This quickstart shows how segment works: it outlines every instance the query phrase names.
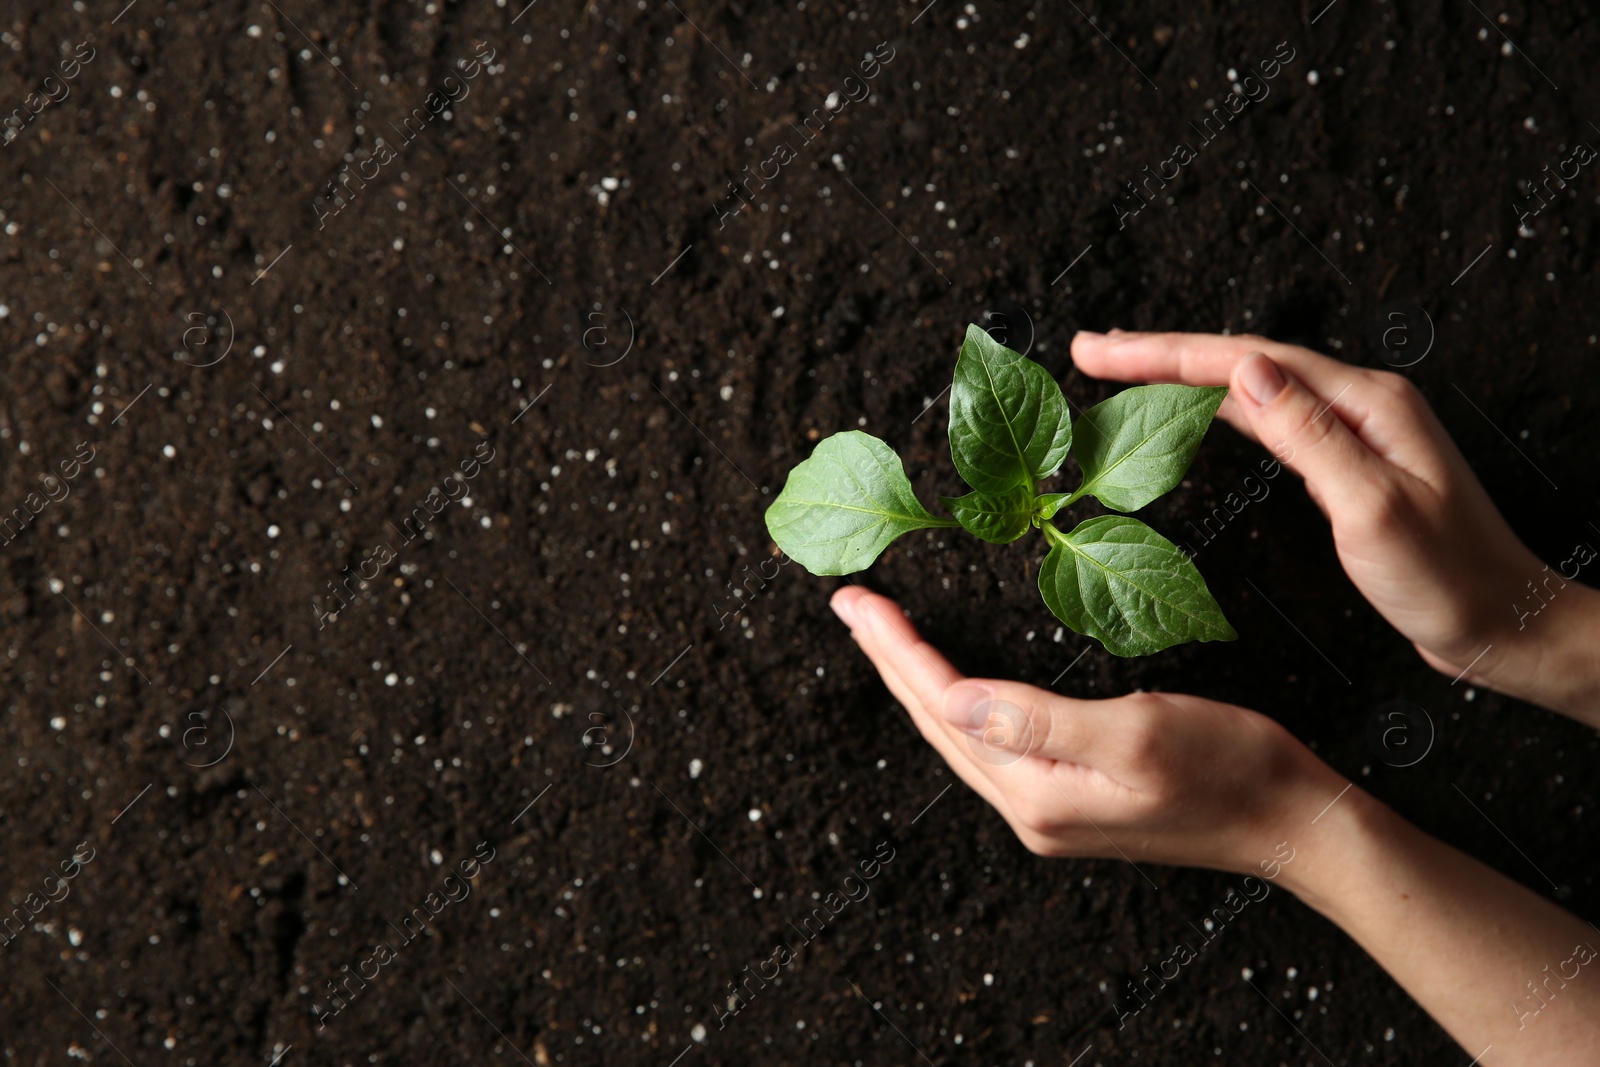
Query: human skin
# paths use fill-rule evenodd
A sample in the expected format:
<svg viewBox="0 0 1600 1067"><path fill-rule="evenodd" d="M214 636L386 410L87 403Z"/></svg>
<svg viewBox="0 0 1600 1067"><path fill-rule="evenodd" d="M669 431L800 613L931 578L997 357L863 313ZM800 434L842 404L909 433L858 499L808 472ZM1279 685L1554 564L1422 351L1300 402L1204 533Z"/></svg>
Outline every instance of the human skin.
<svg viewBox="0 0 1600 1067"><path fill-rule="evenodd" d="M1590 967L1600 932L1530 890L1415 828L1325 764L1275 721L1253 711L1189 695L1141 692L1086 702L1012 681L965 678L918 633L894 601L851 584L837 591L831 604L918 729L960 777L1002 815L1028 848L1041 856L1092 856L1256 874L1281 841L1295 849L1275 881L1345 930L1474 1057L1486 1066L1591 1064L1600 1042L1600 967ZM1506 607L1544 567L1513 534L1421 396L1400 376L1356 368L1262 338L1115 334L1077 336L1073 358L1086 373L1124 380L1231 386L1220 415L1298 472L1332 525L1341 563L1357 586L1434 668L1565 712L1593 726L1600 719L1600 612L1595 591L1570 581L1528 627Z"/></svg>

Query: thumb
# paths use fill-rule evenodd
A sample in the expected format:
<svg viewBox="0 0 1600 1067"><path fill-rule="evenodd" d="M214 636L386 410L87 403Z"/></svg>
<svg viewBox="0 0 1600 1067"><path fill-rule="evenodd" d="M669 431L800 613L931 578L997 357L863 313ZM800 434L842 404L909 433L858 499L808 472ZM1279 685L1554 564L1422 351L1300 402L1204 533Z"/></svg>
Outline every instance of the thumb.
<svg viewBox="0 0 1600 1067"><path fill-rule="evenodd" d="M1294 375L1258 351L1235 364L1230 380L1230 396L1236 400L1238 411L1257 437L1278 459L1305 479L1309 493L1328 510L1324 502L1353 503L1375 503L1374 492L1390 477L1390 466L1367 447L1334 410L1338 397L1328 401L1306 387Z"/></svg>
<svg viewBox="0 0 1600 1067"><path fill-rule="evenodd" d="M939 711L945 722L964 738L974 759L991 766L1006 766L1029 756L1089 764L1102 753L1117 727L1116 716L1115 700L1079 701L1023 683L992 679L961 679L945 689Z"/></svg>

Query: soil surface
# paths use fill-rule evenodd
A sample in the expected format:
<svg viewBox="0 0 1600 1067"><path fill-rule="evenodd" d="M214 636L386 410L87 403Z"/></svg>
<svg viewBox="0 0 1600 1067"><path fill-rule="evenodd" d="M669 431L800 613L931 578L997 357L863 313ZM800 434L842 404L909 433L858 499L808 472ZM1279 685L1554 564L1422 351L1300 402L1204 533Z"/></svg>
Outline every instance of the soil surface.
<svg viewBox="0 0 1600 1067"><path fill-rule="evenodd" d="M1247 907L1139 1015L1117 1023L1127 983L1185 939L1238 880L1215 872L1035 857L921 740L826 605L837 582L776 565L761 513L820 435L864 427L901 452L924 501L961 490L948 456L944 394L964 325L996 310L1082 409L1115 390L1072 370L1067 345L1080 326L1261 332L1367 365L1403 362L1520 533L1548 560L1599 534L1594 303L1600 176L1590 166L1542 203L1525 186L1599 138L1593 65L1600 29L1576 6L1312 3L1272 13L1258 5L842 3L185 3L12 3L3 14L0 283L7 386L0 409L0 513L28 519L6 529L0 835L7 907L44 904L1 948L0 1043L6 1063L899 1064L1465 1063L1469 1058L1352 941L1283 891ZM1323 519L1289 474L1202 545L1191 534L1266 454L1218 425L1180 488L1141 514L1196 558L1241 638L1124 661L1057 627L1034 588L1043 541L997 548L935 530L896 544L861 580L893 595L960 667L1094 697L1142 687L1196 692L1263 710L1416 823L1584 915L1596 912L1594 732L1429 671L1342 576ZM1426 709L1412 749L1373 745L1368 720L1393 699ZM795 961L729 1016L726 989L787 942ZM809 941L796 928L864 865L876 875ZM1198 129L1249 71L1238 111Z"/></svg>

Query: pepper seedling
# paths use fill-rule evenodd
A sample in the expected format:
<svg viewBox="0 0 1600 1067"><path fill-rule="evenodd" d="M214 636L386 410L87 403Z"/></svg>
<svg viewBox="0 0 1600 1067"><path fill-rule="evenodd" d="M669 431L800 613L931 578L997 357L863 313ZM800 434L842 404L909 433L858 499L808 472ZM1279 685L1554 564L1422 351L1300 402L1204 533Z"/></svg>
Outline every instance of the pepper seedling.
<svg viewBox="0 0 1600 1067"><path fill-rule="evenodd" d="M765 516L769 533L781 550L815 575L844 575L864 570L898 537L913 530L959 526L991 544L1011 543L1033 528L1041 530L1049 546L1038 575L1041 596L1053 615L1076 632L1095 638L1118 657L1146 655L1189 641L1233 640L1237 637L1188 555L1149 526L1125 513L1092 517L1065 533L1052 521L1062 509L1090 495L1115 512L1135 512L1179 484L1228 390L1159 383L1127 389L1083 412L1074 431L1064 393L1044 367L1003 346L977 325L970 325L960 350L950 393L949 436L954 467L972 491L963 496L939 498L954 517L934 517L918 501L899 457L884 441L861 431L839 432L818 443L811 456L795 467ZM1040 483L1058 473L1070 451L1083 480L1072 492L1040 492Z"/></svg>

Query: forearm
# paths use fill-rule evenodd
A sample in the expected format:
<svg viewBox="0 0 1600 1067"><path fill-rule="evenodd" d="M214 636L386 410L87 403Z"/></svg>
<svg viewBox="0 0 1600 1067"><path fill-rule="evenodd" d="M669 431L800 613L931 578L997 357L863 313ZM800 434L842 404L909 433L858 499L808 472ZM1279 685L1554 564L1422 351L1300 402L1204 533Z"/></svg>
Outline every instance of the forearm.
<svg viewBox="0 0 1600 1067"><path fill-rule="evenodd" d="M1294 838L1298 854L1280 883L1347 932L1469 1053L1485 1066L1592 1064L1600 1044L1600 962L1593 962L1600 937L1593 928L1520 885L1416 829L1359 789L1352 789Z"/></svg>

